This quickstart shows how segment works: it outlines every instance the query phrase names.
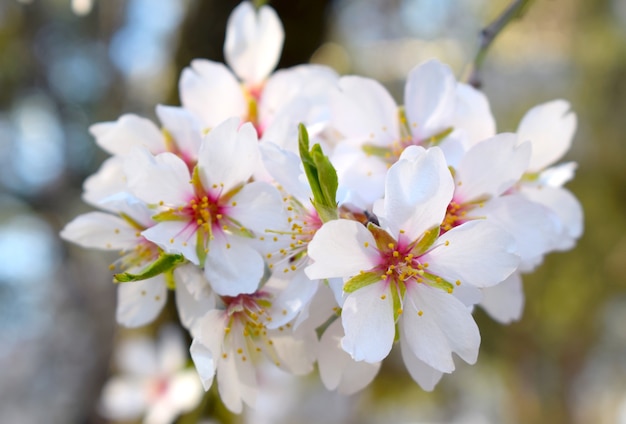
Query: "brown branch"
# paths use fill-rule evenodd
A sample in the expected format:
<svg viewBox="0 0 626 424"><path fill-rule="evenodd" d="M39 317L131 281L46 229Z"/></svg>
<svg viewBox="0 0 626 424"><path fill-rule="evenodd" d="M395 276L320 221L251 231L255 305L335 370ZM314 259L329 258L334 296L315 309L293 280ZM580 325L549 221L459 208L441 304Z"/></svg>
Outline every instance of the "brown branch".
<svg viewBox="0 0 626 424"><path fill-rule="evenodd" d="M524 13L533 0L514 0L495 20L481 30L480 34L479 49L471 65L469 76L467 80L469 84L476 88L480 88L482 84L481 67L487 55L489 48L495 39L500 33L512 20L521 18Z"/></svg>

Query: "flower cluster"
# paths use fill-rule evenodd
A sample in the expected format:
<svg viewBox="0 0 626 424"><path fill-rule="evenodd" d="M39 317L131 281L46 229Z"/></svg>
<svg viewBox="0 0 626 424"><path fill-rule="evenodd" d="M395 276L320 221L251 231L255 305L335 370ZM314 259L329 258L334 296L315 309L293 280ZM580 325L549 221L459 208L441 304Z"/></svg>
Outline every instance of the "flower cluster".
<svg viewBox="0 0 626 424"><path fill-rule="evenodd" d="M181 107L156 106L160 126L135 114L91 126L91 134L111 156L84 184L84 200L100 210L76 217L61 233L65 239L86 247L120 251L120 258L111 265L118 285L117 321L124 326L137 327L152 322L164 306L169 291L174 293L180 320L193 338L190 353L205 390L216 380L220 395L229 410L240 413L244 403L253 406L258 392L257 367L266 361L297 376L311 372L316 361L326 388L352 394L368 385L396 343L411 377L426 390L432 390L444 373L454 371L453 352L467 363L476 362L481 337L471 312L477 304L503 324L520 318L524 301L520 274L532 271L548 252L571 249L582 232L582 209L573 195L562 186L574 176L575 163L553 166L569 149L577 122L566 101L558 100L539 105L526 113L515 133L498 133L485 95L455 78L449 67L434 59L418 65L408 74L401 106L378 81L358 76L340 76L323 66L303 65L274 72L283 44L283 28L273 8L242 2L229 18L224 49L228 65L195 59L179 78Z"/></svg>

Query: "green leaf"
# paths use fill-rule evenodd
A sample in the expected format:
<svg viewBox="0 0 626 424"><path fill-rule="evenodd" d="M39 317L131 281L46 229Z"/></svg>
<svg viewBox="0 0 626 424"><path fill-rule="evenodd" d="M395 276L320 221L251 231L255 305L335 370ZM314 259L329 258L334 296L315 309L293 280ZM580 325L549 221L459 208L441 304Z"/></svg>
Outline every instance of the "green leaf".
<svg viewBox="0 0 626 424"><path fill-rule="evenodd" d="M359 289L367 286L374 283L381 281L381 277L380 273L370 272L364 272L350 279L344 284L343 289L345 293L351 293Z"/></svg>
<svg viewBox="0 0 626 424"><path fill-rule="evenodd" d="M336 196L338 181L336 171L328 157L323 154L321 147L317 144L309 151L309 139L307 131L304 125L300 123L299 128L299 151L305 173L313 195L312 204L316 209L321 220L325 222L338 218Z"/></svg>
<svg viewBox="0 0 626 424"><path fill-rule="evenodd" d="M145 268L138 274L122 273L114 275L114 282L120 283L127 282L139 281L154 277L166 272L170 271L186 260L182 254L169 254L161 253L157 259Z"/></svg>

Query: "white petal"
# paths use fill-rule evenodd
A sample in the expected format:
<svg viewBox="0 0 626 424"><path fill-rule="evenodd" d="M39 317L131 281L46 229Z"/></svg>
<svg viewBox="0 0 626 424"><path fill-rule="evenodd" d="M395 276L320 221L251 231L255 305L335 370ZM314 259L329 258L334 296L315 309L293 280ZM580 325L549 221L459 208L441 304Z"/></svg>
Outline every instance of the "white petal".
<svg viewBox="0 0 626 424"><path fill-rule="evenodd" d="M353 360L346 352L341 349L341 339L344 335L343 329L341 325L341 321L337 319L325 331L320 340L318 351L318 365L321 379L325 387L329 390L333 390L337 389L339 393L349 395L358 392L367 386L374 378L377 374L381 363L379 362L373 364L362 361L358 362Z"/></svg>
<svg viewBox="0 0 626 424"><path fill-rule="evenodd" d="M162 202L168 206L185 205L194 195L193 187L190 182L191 177L187 166L178 156L168 152L153 156L147 150L135 149L125 157L124 166L124 171L127 178L128 187L135 196L149 204L158 204Z"/></svg>
<svg viewBox="0 0 626 424"><path fill-rule="evenodd" d="M199 264L199 260L196 249L197 243L196 234L197 224L184 221L163 221L142 232L142 235L148 240L156 244L169 254L181 254L188 260L197 265Z"/></svg>
<svg viewBox="0 0 626 424"><path fill-rule="evenodd" d="M304 270L310 279L319 279L335 277L349 277L357 274L362 270L369 270L377 265L378 257L375 241L371 233L361 224L355 221L339 219L327 222L316 233L308 246L308 255L315 262Z"/></svg>
<svg viewBox="0 0 626 424"><path fill-rule="evenodd" d="M503 324L507 324L520 319L523 312L525 298L523 290L522 281L520 273L516 272L501 283L489 288L482 289L483 294L483 298L480 304L485 311L494 319Z"/></svg>
<svg viewBox="0 0 626 424"><path fill-rule="evenodd" d="M516 252L520 257L522 261L529 261L534 262L550 250L559 236L562 227L555 214L545 206L531 201L522 195L506 195L487 202L483 208L478 208L470 212L471 216L481 215L487 216L487 220L498 224L515 238Z"/></svg>
<svg viewBox="0 0 626 424"><path fill-rule="evenodd" d="M454 115L456 96L456 80L450 68L436 60L430 60L415 67L408 75L404 93L405 107L408 123L414 136L420 141L436 135L451 127L453 123L452 119Z"/></svg>
<svg viewBox="0 0 626 424"><path fill-rule="evenodd" d="M289 322L307 306L317 291L318 287L318 282L310 280L304 273L303 269L298 269L294 274L286 287L280 291L273 302L271 315L273 318L271 322L266 325L267 328L277 328ZM264 287L268 286L272 280L270 280Z"/></svg>
<svg viewBox="0 0 626 424"><path fill-rule="evenodd" d="M426 391L432 391L440 380L443 374L442 372L435 369L419 359L415 356L409 347L408 343L400 343L402 357L406 367L414 381L418 383L421 388Z"/></svg>
<svg viewBox="0 0 626 424"><path fill-rule="evenodd" d="M268 76L278 63L284 39L284 33L281 22L273 8L264 5L256 12L251 2L242 2L234 9L229 18L227 25L224 47L224 52L226 61L239 77L248 84L257 84L261 82Z"/></svg>
<svg viewBox="0 0 626 424"><path fill-rule="evenodd" d="M399 140L399 132L397 114L397 105L386 89L375 80L356 76L346 76L339 80L339 90L331 94L332 127L347 138L357 138L362 143L373 143L379 145L389 146L394 141Z"/></svg>
<svg viewBox="0 0 626 424"><path fill-rule="evenodd" d="M554 187L561 187L573 179L577 168L577 162L567 162L549 168L541 172L539 176L539 184Z"/></svg>
<svg viewBox="0 0 626 424"><path fill-rule="evenodd" d="M244 361L233 351L229 351L227 359L220 359L217 376L218 380L218 389L221 399L229 410L235 413L241 413L243 406L242 401L251 407L255 407L258 389L258 385L254 367L251 360ZM239 331L244 331L240 327Z"/></svg>
<svg viewBox="0 0 626 424"><path fill-rule="evenodd" d="M183 107L199 118L205 128L213 128L228 118L235 116L242 118L248 114L248 105L238 81L229 69L223 64L206 60L196 59L191 62L191 68L185 68L181 75L179 83L179 92Z"/></svg>
<svg viewBox="0 0 626 424"><path fill-rule="evenodd" d="M476 361L480 342L480 335L476 324L468 308L456 298L443 290L420 284L407 287L406 298L404 305L404 312L400 318L402 329L401 335L405 336L400 343L406 343L417 358L439 371L449 373L455 369L451 353L456 353L465 361L472 364Z"/></svg>
<svg viewBox="0 0 626 424"><path fill-rule="evenodd" d="M388 228L393 236L397 237L402 229L408 239L412 241L418 238L427 230L435 226L439 226L444 218L454 190L453 180L442 153L439 148L434 147L426 151L416 148L410 150L410 152L423 152L413 158L400 160L390 168L387 177L385 187L384 214L379 215L380 223L384 228Z"/></svg>
<svg viewBox="0 0 626 424"><path fill-rule="evenodd" d="M305 375L309 373L314 369L313 365L315 361L315 353L318 341L316 333L313 330L296 338L291 334L287 334L278 330L274 330L269 333L280 362L280 367L295 375Z"/></svg>
<svg viewBox="0 0 626 424"><path fill-rule="evenodd" d="M517 132L521 142L529 140L532 144L532 155L529 167L529 172L537 172L558 161L569 150L576 128L577 122L576 115L570 111L570 104L564 100L555 100L534 107L527 112L520 123Z"/></svg>
<svg viewBox="0 0 626 424"><path fill-rule="evenodd" d="M579 201L567 190L563 188L543 186L545 187L524 187L522 191L524 195L533 201L541 204L547 207L557 215L563 227L561 235L557 240L556 246L554 248L558 250L566 250L571 249L574 245L576 240L582 235L584 224L582 207Z"/></svg>
<svg viewBox="0 0 626 424"><path fill-rule="evenodd" d="M286 221L286 217L283 210L283 202L279 191L269 184L262 182L255 181L244 186L232 199L237 205L229 207L227 212L229 217L233 218L245 227L259 235L265 235L267 230L276 230L284 227Z"/></svg>
<svg viewBox="0 0 626 424"><path fill-rule="evenodd" d="M395 332L393 302L389 287L382 282L369 285L359 289L347 296L343 306L341 318L345 333L342 343L342 348L356 361L365 361L371 363L382 361L390 352L394 340Z"/></svg>
<svg viewBox="0 0 626 424"><path fill-rule="evenodd" d="M126 250L134 248L142 240L136 236L137 230L124 220L116 216L110 214L99 212L89 212L85 214L80 215L66 225L60 234L62 238L77 244L83 247L110 250Z"/></svg>
<svg viewBox="0 0 626 424"><path fill-rule="evenodd" d="M202 128L194 116L190 114L187 110L180 107L157 105L156 110L157 115L165 128L173 138L176 145L185 160L191 162L197 160L198 151L201 143Z"/></svg>
<svg viewBox="0 0 626 424"><path fill-rule="evenodd" d="M197 406L202 399L204 393L202 384L196 371L191 369L187 369L179 372L170 380L170 385L167 394L167 401L177 413L182 413L190 411Z"/></svg>
<svg viewBox="0 0 626 424"><path fill-rule="evenodd" d="M262 142L259 146L265 167L275 181L283 187L285 191L304 203L308 202L308 199L312 198L311 188L300 179L304 174L301 165L301 160L298 155L290 151L283 149L271 142Z"/></svg>
<svg viewBox="0 0 626 424"><path fill-rule="evenodd" d="M227 120L210 131L203 141L199 153L198 163L200 178L205 189L209 190L216 184L223 193L226 193L237 185L245 183L250 177L260 164L260 156L256 131L249 122L241 126L238 117Z"/></svg>
<svg viewBox="0 0 626 424"><path fill-rule="evenodd" d="M176 278L176 306L180 320L184 327L189 330L192 337L197 337L200 332L199 325L200 320L209 310L214 309L216 301L212 294L203 295L196 297L189 292L187 285L182 282L177 276ZM175 276L179 269L184 267L178 267L175 271ZM201 277L205 281L204 276ZM198 270L199 274L202 271ZM193 268L197 269L194 265Z"/></svg>
<svg viewBox="0 0 626 424"><path fill-rule="evenodd" d="M205 391L211 388L216 371L216 364L217 360L214 356L214 352L210 350L202 343L197 339L193 339L190 349L191 357L193 361L198 375Z"/></svg>
<svg viewBox="0 0 626 424"><path fill-rule="evenodd" d="M252 293L256 291L264 272L264 262L261 256L244 238L234 237L217 237L211 241L205 264L205 275L216 293L223 296L236 296L243 293Z"/></svg>
<svg viewBox="0 0 626 424"><path fill-rule="evenodd" d="M147 405L147 397L144 388L144 384L143 380L130 377L123 376L110 378L103 387L99 407L99 412L104 416L110 419L117 420L133 420L139 418L144 411Z"/></svg>
<svg viewBox="0 0 626 424"><path fill-rule="evenodd" d="M457 182L455 197L462 201L469 201L485 197L491 197L500 195L518 181L527 168L531 147L528 142L517 146L518 142L515 134L502 133L477 144L464 155L456 169L455 181Z"/></svg>
<svg viewBox="0 0 626 424"><path fill-rule="evenodd" d="M85 181L83 185L83 190L82 199L86 202L94 206L108 210L113 210L106 203L102 205L102 201L120 192L128 191L126 180L123 170L123 158L118 156L113 156L104 161L97 172L89 176Z"/></svg>
<svg viewBox="0 0 626 424"><path fill-rule="evenodd" d="M516 269L519 263L519 258L515 253L514 238L499 226L483 220L468 222L452 229L439 237L436 247L419 259L429 264L428 271L452 283L459 281L463 284L468 284L478 287L486 287L494 285L504 280Z"/></svg>
<svg viewBox="0 0 626 424"><path fill-rule="evenodd" d="M495 121L492 115L487 97L480 91L467 84L461 83L457 83L456 88L456 98L454 118L451 125L456 129L460 129L464 134L470 146L495 135L496 131Z"/></svg>
<svg viewBox="0 0 626 424"><path fill-rule="evenodd" d="M167 297L167 290L163 274L155 277L135 282L119 283L118 290L118 299L116 315L117 322L121 325L133 328L145 325L153 321L159 315L165 304Z"/></svg>
<svg viewBox="0 0 626 424"><path fill-rule="evenodd" d="M154 154L162 153L166 150L163 136L158 128L153 122L148 119L129 114L120 117L117 121L113 122L100 123L92 125L89 130L96 139L96 143L107 152L113 155L123 155L128 153L135 147L142 147Z"/></svg>

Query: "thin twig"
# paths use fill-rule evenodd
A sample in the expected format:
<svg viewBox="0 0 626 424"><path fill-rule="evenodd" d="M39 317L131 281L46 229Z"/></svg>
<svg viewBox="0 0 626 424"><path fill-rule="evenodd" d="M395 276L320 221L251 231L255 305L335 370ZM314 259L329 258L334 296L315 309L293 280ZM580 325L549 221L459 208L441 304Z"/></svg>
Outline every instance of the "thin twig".
<svg viewBox="0 0 626 424"><path fill-rule="evenodd" d="M496 19L480 31L480 40L479 49L471 65L468 79L468 83L478 89L482 86L481 69L483 63L487 55L488 50L491 45L500 32L514 19L520 18L526 10L532 0L514 0Z"/></svg>

